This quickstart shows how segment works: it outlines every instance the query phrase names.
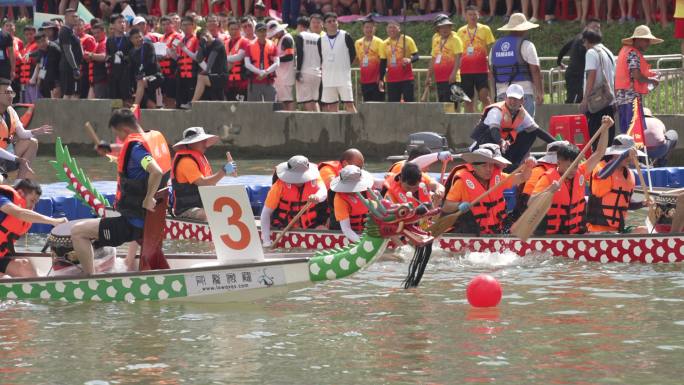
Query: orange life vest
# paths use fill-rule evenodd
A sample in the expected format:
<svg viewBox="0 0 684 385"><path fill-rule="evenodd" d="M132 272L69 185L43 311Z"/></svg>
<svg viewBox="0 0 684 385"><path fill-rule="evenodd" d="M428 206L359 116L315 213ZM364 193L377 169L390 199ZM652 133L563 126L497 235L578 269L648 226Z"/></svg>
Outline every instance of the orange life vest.
<svg viewBox="0 0 684 385"><path fill-rule="evenodd" d="M366 221L368 209L364 203L357 197L355 193L335 193L342 199L350 206L351 210L349 213L349 218L351 227L354 232L360 233L363 231ZM362 195L366 196L367 192L362 192Z"/></svg>
<svg viewBox="0 0 684 385"><path fill-rule="evenodd" d="M0 148L7 149L8 145L11 143L16 132L16 123L15 117L18 116L15 111L12 107L8 107L7 110L2 119L0 119ZM10 123L9 128L4 116L9 116Z"/></svg>
<svg viewBox="0 0 684 385"><path fill-rule="evenodd" d="M31 222L25 222L11 215L7 215L0 224L0 257L6 256L13 248L14 242L28 231L31 226ZM15 189L7 185L0 185L0 194L1 194L11 199L13 204L25 209L26 207L26 201Z"/></svg>
<svg viewBox="0 0 684 385"><path fill-rule="evenodd" d="M28 108L27 109L22 115L20 118L23 127L28 127L32 119L33 111L34 113L35 105L33 104L26 104L20 103L14 105L17 106Z"/></svg>
<svg viewBox="0 0 684 385"><path fill-rule="evenodd" d="M539 229L546 234L575 234L584 232L585 198L585 176L578 172L570 182L573 189L568 190L568 180L561 184L560 190L555 193L553 198L551 207L548 212ZM551 168L544 174L551 182L560 180L560 175L557 168Z"/></svg>
<svg viewBox="0 0 684 385"><path fill-rule="evenodd" d="M193 78L196 72L194 60L183 50L179 48L179 55L178 64L179 76L180 78L189 79ZM197 38L194 36L190 36L189 38L185 39L182 43L189 51L193 52L197 52L199 44Z"/></svg>
<svg viewBox="0 0 684 385"><path fill-rule="evenodd" d="M625 222L632 195L635 185L635 176L631 171L627 170L625 178L623 168L615 171L610 175L611 181L611 190L602 197L596 196L592 188L588 201L587 216L588 224L610 227L612 231L623 231L625 226ZM593 186L594 178L598 179L598 175L601 169L605 168L605 162L601 162L597 168L592 173L592 178L589 186Z"/></svg>
<svg viewBox="0 0 684 385"><path fill-rule="evenodd" d="M486 196L470 208L473 217L479 228L478 232L481 234L500 234L502 231L502 225L506 217L506 205L503 192L504 188L498 188ZM445 191L445 196L458 179L462 180L466 184L468 197L467 202L471 202L488 190L500 182L502 177L500 168L494 167L489 184L486 189L474 175L472 165L466 164L454 168L450 173Z"/></svg>
<svg viewBox="0 0 684 385"><path fill-rule="evenodd" d="M20 77L21 66L19 65L23 62L22 57L23 48L24 44L22 40L17 37L13 37L13 47L15 58L15 75L18 80Z"/></svg>
<svg viewBox="0 0 684 385"><path fill-rule="evenodd" d="M161 69L162 74L166 77L173 77L174 75L172 68L172 59L167 58L159 60L159 65ZM177 32L173 32L169 34L165 34L161 39L161 42L165 43L168 49L173 49L172 41L175 39L181 40L182 38Z"/></svg>
<svg viewBox="0 0 684 385"><path fill-rule="evenodd" d="M274 182L281 185L281 194L278 205L272 216L272 225L276 228L283 228L296 216L306 203L309 196L317 193L319 188L317 179L298 185L286 183L279 179ZM328 219L326 215L327 207L327 202L322 202L308 209L294 226L304 229L316 227L325 224Z"/></svg>
<svg viewBox="0 0 684 385"><path fill-rule="evenodd" d="M402 187L400 180L400 176L396 175L389 184L385 197L396 203L411 203L415 205L418 205L422 203L431 203L431 198L428 185L423 181L420 182L417 192L419 197L414 196L417 194L412 193L412 197L409 198L406 191Z"/></svg>
<svg viewBox="0 0 684 385"><path fill-rule="evenodd" d="M34 41L27 45L22 53L22 56L26 56L24 60L17 62L19 78L21 85L28 85L32 75L32 68L35 67L36 61L35 59L27 55L36 50L37 50L37 43Z"/></svg>
<svg viewBox="0 0 684 385"><path fill-rule="evenodd" d="M242 77L242 61L232 62L232 66L229 72L228 81L231 82L235 82L243 80ZM228 40L226 43L226 47L229 55L234 55L238 54L243 38L240 37L233 42L233 39Z"/></svg>
<svg viewBox="0 0 684 385"><path fill-rule="evenodd" d="M635 52L639 58L640 64L640 70L643 75L647 77L653 76L650 67L643 54L637 49L632 46L625 45L621 49L618 56L615 73L615 90L628 90L633 86L634 91L640 94L648 94L649 92L647 82L642 82L632 78L630 72L628 62L628 57L631 52Z"/></svg>
<svg viewBox="0 0 684 385"><path fill-rule="evenodd" d="M335 176L338 176L343 167L342 168L342 164L338 161L330 160L332 161L328 161L320 162L318 165L318 169L319 171L326 167L329 167L333 169L335 173ZM330 181L328 180L324 180L324 182L326 186L326 188L330 189Z"/></svg>
<svg viewBox="0 0 684 385"><path fill-rule="evenodd" d="M125 215L136 216L142 217L145 211L142 207L143 201L147 193L147 179L140 180L136 179L128 178L125 173L130 151L130 146L134 143L141 143L152 156L161 169L164 175L160 187L165 186L168 179L168 173L171 167L171 160L168 145L164 137L160 132L153 130L142 134L139 133L129 134L122 144L118 159L117 168L117 178L116 207L118 211Z"/></svg>
<svg viewBox="0 0 684 385"><path fill-rule="evenodd" d="M512 114L506 105L504 101L500 102L494 103L486 107L482 116L482 122L484 120L490 110L493 108L499 109L502 113L502 119L500 125L500 129L501 139L514 142L517 135L517 127L524 121L525 111L522 105L514 118Z"/></svg>
<svg viewBox="0 0 684 385"><path fill-rule="evenodd" d="M272 41L267 40L263 48L263 63L261 59L262 57L262 47L258 40L250 44L249 54L251 62L256 68L264 70L268 69L272 64L270 56L275 53L275 47ZM275 74L272 73L267 76L267 78L274 78Z"/></svg>
<svg viewBox="0 0 684 385"><path fill-rule="evenodd" d="M203 207L199 191L198 186L193 183L185 182L181 183L176 180L176 169L180 160L183 158L189 157L194 160L203 176L208 176L212 175L212 169L205 155L197 151L188 149L184 149L176 151L173 161L173 166L171 172L171 180L173 192L173 199L172 214L178 215L191 208L199 207Z"/></svg>

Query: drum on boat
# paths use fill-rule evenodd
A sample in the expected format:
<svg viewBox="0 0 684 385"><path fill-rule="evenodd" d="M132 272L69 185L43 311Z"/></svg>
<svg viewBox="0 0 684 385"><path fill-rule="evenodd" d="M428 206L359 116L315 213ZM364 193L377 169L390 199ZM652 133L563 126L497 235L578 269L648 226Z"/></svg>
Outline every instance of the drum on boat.
<svg viewBox="0 0 684 385"><path fill-rule="evenodd" d="M75 254L71 237L71 231L74 225L84 220L77 220L61 224L53 228L47 238L46 248L49 247L52 255L52 270L56 274L77 274L81 272L78 256ZM99 273L111 271L114 267L116 259L116 248L112 247L94 247L94 264L95 272Z"/></svg>

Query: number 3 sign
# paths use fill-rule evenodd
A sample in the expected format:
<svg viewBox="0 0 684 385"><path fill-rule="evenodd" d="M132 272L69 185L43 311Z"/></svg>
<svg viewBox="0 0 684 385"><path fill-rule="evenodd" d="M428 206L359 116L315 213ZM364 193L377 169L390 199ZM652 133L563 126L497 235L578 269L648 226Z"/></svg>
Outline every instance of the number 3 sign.
<svg viewBox="0 0 684 385"><path fill-rule="evenodd" d="M237 261L260 261L264 258L260 240L247 194L244 185L227 185L225 186L208 186L198 187L207 217L208 223L211 230L218 259L220 263L233 263Z"/></svg>

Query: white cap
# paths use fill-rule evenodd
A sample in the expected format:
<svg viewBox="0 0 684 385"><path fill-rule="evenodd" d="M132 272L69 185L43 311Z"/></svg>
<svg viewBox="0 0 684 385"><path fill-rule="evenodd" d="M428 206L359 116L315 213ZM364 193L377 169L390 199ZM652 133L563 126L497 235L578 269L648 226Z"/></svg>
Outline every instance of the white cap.
<svg viewBox="0 0 684 385"><path fill-rule="evenodd" d="M524 91L522 87L518 84L512 84L507 88L506 93L506 97L511 97L517 99L523 99L524 95Z"/></svg>
<svg viewBox="0 0 684 385"><path fill-rule="evenodd" d="M140 16L136 16L135 18L134 16L132 23L130 24L134 26L142 23L146 23L146 19Z"/></svg>

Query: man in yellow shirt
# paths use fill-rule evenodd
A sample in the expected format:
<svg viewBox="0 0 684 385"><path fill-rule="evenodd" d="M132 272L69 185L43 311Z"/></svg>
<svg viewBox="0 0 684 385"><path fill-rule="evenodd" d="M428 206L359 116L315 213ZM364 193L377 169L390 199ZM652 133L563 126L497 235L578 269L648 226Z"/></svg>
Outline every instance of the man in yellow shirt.
<svg viewBox="0 0 684 385"><path fill-rule="evenodd" d="M384 42L381 58L381 73L383 67L387 68L385 85L389 102L412 102L415 100L414 95L414 77L411 64L419 59L417 46L412 38L401 33L400 26L398 21L389 21L387 28L388 37Z"/></svg>
<svg viewBox="0 0 684 385"><path fill-rule="evenodd" d="M183 139L177 143L173 147L176 152L173 161L171 175L173 201L172 206L172 213L176 216L183 218L206 221L206 216L199 193L198 186L215 186L224 176L235 173L237 167L234 162L227 162L218 172L213 173L210 165L205 155L207 149L218 142L219 138L215 135L206 134L202 127L190 127L183 132Z"/></svg>
<svg viewBox="0 0 684 385"><path fill-rule="evenodd" d="M684 55L684 0L675 0L674 21L674 37L681 40L681 51Z"/></svg>
<svg viewBox="0 0 684 385"><path fill-rule="evenodd" d="M360 79L363 98L364 102L379 102L384 101L384 86L380 67L381 59L380 59L383 48L383 40L375 36L376 30L375 22L370 15L363 20L363 32L364 36L355 42L357 60L360 70Z"/></svg>
<svg viewBox="0 0 684 385"><path fill-rule="evenodd" d="M436 40L433 36L432 43L431 60L426 79L426 87L430 87L432 80L432 75L434 74L438 97L439 102L447 102L451 101L451 85L460 83L461 80L459 71L463 49L462 43L458 36L452 29L453 24L449 18L441 18L435 25L438 37Z"/></svg>
<svg viewBox="0 0 684 385"><path fill-rule="evenodd" d="M465 103L465 112L474 112L475 108L474 96L476 91L483 108L491 104L491 102L488 80L488 53L495 41L493 34L489 26L478 23L479 13L477 6L472 5L465 8L465 16L468 24L463 26L456 32L463 43L464 47L464 53L461 59L461 87L469 98L474 101Z"/></svg>

